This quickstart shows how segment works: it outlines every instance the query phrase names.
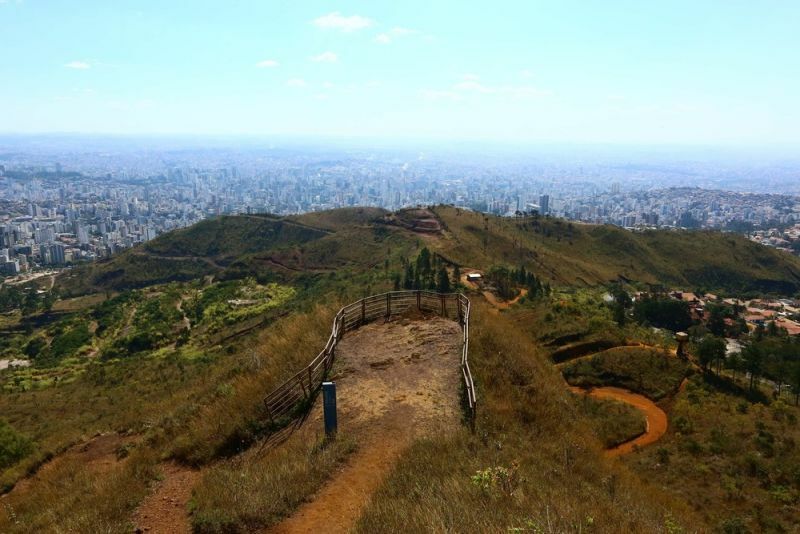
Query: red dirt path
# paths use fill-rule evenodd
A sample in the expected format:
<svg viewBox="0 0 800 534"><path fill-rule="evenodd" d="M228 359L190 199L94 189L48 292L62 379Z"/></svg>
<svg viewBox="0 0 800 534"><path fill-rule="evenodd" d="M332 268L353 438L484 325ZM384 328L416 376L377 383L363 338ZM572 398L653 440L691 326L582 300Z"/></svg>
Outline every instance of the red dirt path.
<svg viewBox="0 0 800 534"><path fill-rule="evenodd" d="M648 398L621 388L613 387L601 387L586 389L570 386L570 390L576 393L603 399L611 399L623 402L634 407L643 412L646 418L646 429L644 433L630 440L605 450L604 454L609 457L615 457L633 452L636 448L645 446L657 441L666 433L668 426L668 419L666 413Z"/></svg>

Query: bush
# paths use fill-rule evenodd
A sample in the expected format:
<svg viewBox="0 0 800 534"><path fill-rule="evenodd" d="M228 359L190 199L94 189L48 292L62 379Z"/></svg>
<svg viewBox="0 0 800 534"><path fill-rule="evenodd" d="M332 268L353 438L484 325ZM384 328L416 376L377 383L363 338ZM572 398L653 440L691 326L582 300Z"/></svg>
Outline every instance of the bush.
<svg viewBox="0 0 800 534"><path fill-rule="evenodd" d="M26 437L19 434L5 421L0 420L0 469L4 469L12 465L29 454L33 448L31 440Z"/></svg>

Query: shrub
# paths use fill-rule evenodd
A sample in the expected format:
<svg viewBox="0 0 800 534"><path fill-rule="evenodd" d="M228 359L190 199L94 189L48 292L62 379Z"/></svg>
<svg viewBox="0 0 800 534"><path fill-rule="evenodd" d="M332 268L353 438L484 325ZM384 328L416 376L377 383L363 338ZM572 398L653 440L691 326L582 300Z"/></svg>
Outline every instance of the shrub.
<svg viewBox="0 0 800 534"><path fill-rule="evenodd" d="M30 439L16 432L7 422L0 420L0 469L4 469L12 465L29 454L33 449L33 445Z"/></svg>

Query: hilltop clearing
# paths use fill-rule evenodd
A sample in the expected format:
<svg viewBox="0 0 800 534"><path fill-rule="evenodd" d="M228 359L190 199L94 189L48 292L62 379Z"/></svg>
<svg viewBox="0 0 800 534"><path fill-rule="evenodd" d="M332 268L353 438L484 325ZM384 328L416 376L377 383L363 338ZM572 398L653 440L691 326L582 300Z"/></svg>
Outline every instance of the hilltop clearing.
<svg viewBox="0 0 800 534"><path fill-rule="evenodd" d="M392 468L397 458L413 441L422 437L462 431L459 424L461 415L459 407L461 332L458 322L433 316L420 321L400 317L387 323L377 321L347 334L337 347L337 358L332 379L336 382L340 440L352 440L357 448L329 474L330 479L294 511L289 503L269 502L269 493L276 490L265 486L276 481L266 477L248 476L269 469L264 459L253 459L244 464L231 463L212 469L198 488L194 516L195 528L201 531L251 529L260 526L268 526L285 514L289 518L274 526L273 532L308 532L330 529L337 532L347 531L355 522L377 486ZM322 408L319 400L302 428L291 437L291 441L318 441L322 427ZM247 475L248 482L231 485L229 476L240 471ZM253 506L257 507L261 520L251 516Z"/></svg>

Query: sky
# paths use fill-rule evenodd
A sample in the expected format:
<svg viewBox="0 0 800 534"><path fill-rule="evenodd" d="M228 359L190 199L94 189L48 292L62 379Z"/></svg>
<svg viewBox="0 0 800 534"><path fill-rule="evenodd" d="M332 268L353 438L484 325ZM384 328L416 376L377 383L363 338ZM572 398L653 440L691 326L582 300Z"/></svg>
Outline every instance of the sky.
<svg viewBox="0 0 800 534"><path fill-rule="evenodd" d="M75 132L109 134L270 135L356 138L457 140L524 143L598 143L800 147L800 1L705 0L656 2L606 0L491 2L436 0L391 2L241 1L124 1L0 0L0 133Z"/></svg>

